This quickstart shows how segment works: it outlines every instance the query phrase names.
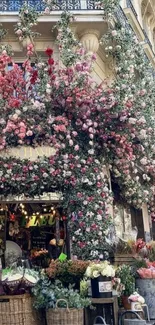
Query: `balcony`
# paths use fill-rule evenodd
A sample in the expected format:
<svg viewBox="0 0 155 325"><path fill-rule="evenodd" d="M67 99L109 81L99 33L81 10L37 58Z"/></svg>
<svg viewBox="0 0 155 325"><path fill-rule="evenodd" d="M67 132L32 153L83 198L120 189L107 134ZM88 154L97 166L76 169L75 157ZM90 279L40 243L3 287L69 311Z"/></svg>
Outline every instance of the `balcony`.
<svg viewBox="0 0 155 325"><path fill-rule="evenodd" d="M134 7L131 0L126 0L126 7L124 8L123 9L128 20L139 41L144 42L144 50L147 56L152 63L152 64L155 69L155 53L152 45L145 30L144 30L139 22L138 17L138 16Z"/></svg>
<svg viewBox="0 0 155 325"><path fill-rule="evenodd" d="M44 8L43 1L41 0L0 0L0 11L3 12L15 12L19 11L21 7L25 4L26 4L34 8L38 11L42 11ZM93 10L97 9L95 5L95 1L93 0L59 0L57 1L59 9L55 9L58 10Z"/></svg>

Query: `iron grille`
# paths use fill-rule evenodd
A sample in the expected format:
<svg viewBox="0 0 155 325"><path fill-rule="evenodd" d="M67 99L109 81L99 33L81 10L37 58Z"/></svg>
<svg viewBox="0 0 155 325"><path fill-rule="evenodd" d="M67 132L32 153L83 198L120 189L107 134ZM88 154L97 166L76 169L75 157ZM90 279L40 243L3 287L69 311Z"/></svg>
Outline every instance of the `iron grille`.
<svg viewBox="0 0 155 325"><path fill-rule="evenodd" d="M41 11L44 9L45 5L44 5L42 0L0 0L0 11L4 12L9 11L7 12L19 11L21 7L25 4L27 4L30 6L35 8L36 10ZM54 10L92 10L96 9L95 2L97 1L93 0L57 0L57 8Z"/></svg>

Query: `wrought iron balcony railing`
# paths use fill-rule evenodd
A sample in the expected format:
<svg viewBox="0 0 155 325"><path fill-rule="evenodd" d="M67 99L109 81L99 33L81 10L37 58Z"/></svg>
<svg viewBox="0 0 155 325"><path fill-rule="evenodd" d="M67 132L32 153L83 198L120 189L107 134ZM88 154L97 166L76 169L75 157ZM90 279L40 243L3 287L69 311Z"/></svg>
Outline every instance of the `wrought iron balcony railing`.
<svg viewBox="0 0 155 325"><path fill-rule="evenodd" d="M134 7L131 0L128 0L126 1L127 7L131 9L135 17L136 18L141 30L142 30L145 36L145 37L146 44L147 42L154 53L154 50L150 40L144 28L143 30L138 20L138 16Z"/></svg>
<svg viewBox="0 0 155 325"><path fill-rule="evenodd" d="M25 3L34 8L38 11L42 11L44 8L43 1L41 0L0 0L0 11L5 12L12 12L19 11L20 9ZM95 0L57 0L60 10L94 10L98 8L95 5Z"/></svg>

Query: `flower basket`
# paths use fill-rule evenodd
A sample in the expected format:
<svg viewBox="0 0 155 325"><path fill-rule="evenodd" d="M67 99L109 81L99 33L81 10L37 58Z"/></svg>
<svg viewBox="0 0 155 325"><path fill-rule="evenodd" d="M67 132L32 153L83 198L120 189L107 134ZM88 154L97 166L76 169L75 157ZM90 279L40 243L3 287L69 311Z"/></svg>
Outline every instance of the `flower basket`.
<svg viewBox="0 0 155 325"><path fill-rule="evenodd" d="M38 312L37 313L33 307L33 298L28 294L22 294L24 295L8 296L0 296L0 324L7 325L43 325L43 319L41 319L41 315Z"/></svg>
<svg viewBox="0 0 155 325"><path fill-rule="evenodd" d="M111 277L108 277L100 275L99 277L92 279L91 279L92 297L95 298L108 298L112 297L112 286Z"/></svg>
<svg viewBox="0 0 155 325"><path fill-rule="evenodd" d="M83 325L84 323L83 309L78 309L70 308L69 310L67 301L63 299L59 299L56 304L56 308L47 310L46 313L46 315L47 325L71 325ZM67 308L58 308L58 305L60 301L65 301L66 303Z"/></svg>

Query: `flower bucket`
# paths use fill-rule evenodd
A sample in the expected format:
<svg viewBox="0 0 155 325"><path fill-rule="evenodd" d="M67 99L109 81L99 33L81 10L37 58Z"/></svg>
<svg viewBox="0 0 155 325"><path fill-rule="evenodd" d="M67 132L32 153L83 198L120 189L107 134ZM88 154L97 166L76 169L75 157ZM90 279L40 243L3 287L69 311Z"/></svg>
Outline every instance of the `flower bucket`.
<svg viewBox="0 0 155 325"><path fill-rule="evenodd" d="M111 277L109 277L99 276L99 277L92 279L91 279L92 297L95 298L108 298L112 297L112 284Z"/></svg>
<svg viewBox="0 0 155 325"><path fill-rule="evenodd" d="M145 299L145 303L147 304L149 311L150 319L155 319L155 279L136 279L136 288L138 288L138 291L141 296Z"/></svg>

